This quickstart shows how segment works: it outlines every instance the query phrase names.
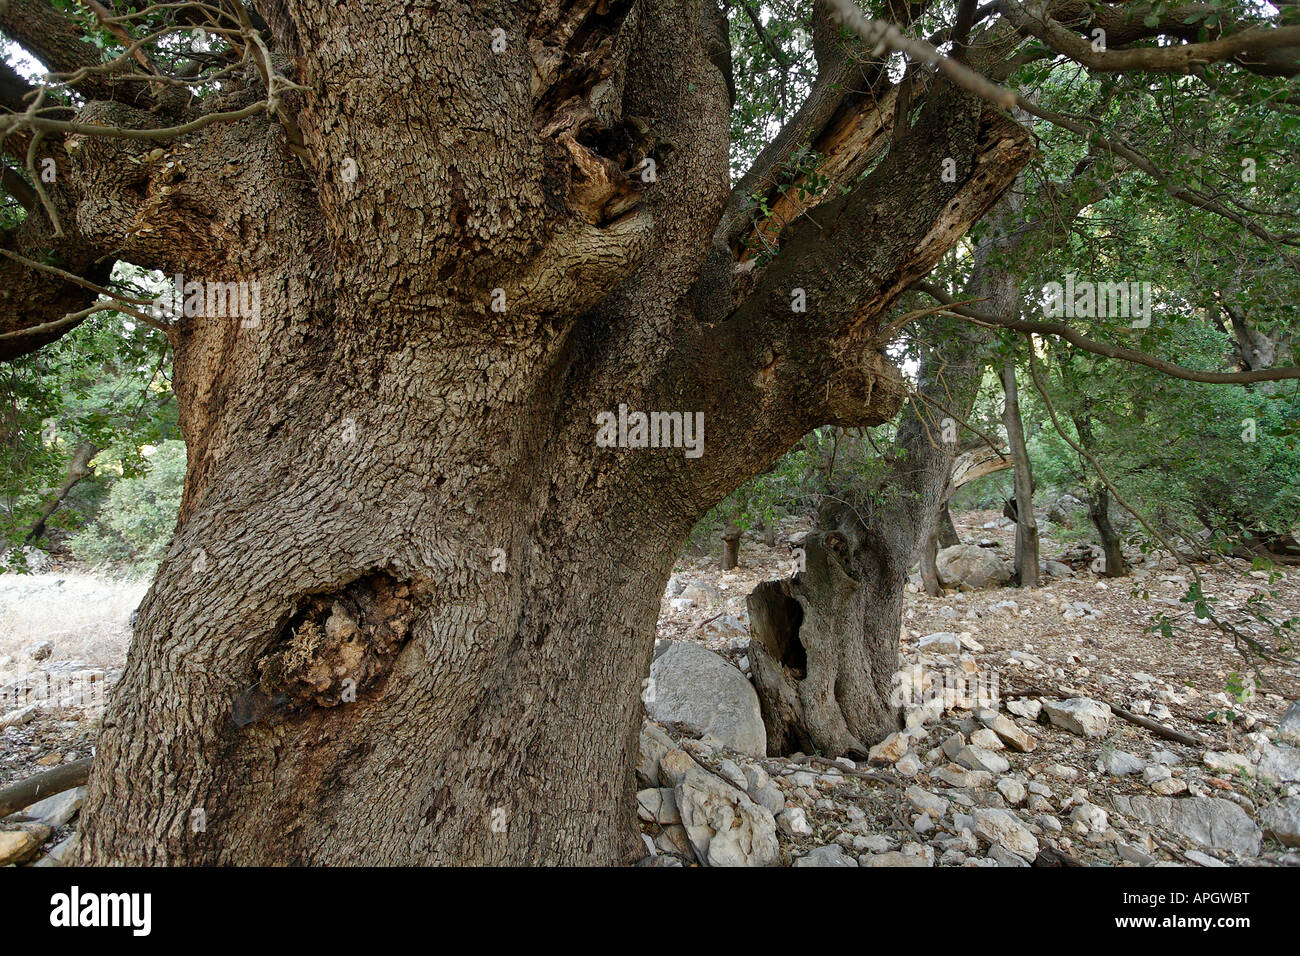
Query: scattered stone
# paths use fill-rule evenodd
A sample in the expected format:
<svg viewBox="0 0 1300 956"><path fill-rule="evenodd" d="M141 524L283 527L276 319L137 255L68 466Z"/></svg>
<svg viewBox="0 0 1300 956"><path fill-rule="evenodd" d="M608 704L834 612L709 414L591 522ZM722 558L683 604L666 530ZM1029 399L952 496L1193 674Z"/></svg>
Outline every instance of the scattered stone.
<svg viewBox="0 0 1300 956"><path fill-rule="evenodd" d="M694 859L694 849L683 825L665 825L655 840L655 846L665 853L675 854L687 860Z"/></svg>
<svg viewBox="0 0 1300 956"><path fill-rule="evenodd" d="M1027 861L1009 850L999 843L995 843L990 847L988 858L992 860L1000 867L1026 867L1030 865Z"/></svg>
<svg viewBox="0 0 1300 956"><path fill-rule="evenodd" d="M1142 772L1144 782L1149 785L1153 785L1157 782L1168 779L1172 776L1172 772L1167 766L1159 765L1146 767Z"/></svg>
<svg viewBox="0 0 1300 956"><path fill-rule="evenodd" d="M696 858L700 863L711 866L770 866L780 862L775 819L770 811L754 802L743 792L704 770L683 750L674 750L665 755L660 762L661 772L675 788L674 795L682 823Z"/></svg>
<svg viewBox="0 0 1300 956"><path fill-rule="evenodd" d="M913 785L908 787L904 792L904 796L919 812L928 814L935 819L942 819L948 811L949 801L930 792L918 786Z"/></svg>
<svg viewBox="0 0 1300 956"><path fill-rule="evenodd" d="M777 826L790 837L805 837L812 836L814 832L806 817L805 811L798 807L789 807L780 812L776 817Z"/></svg>
<svg viewBox="0 0 1300 956"><path fill-rule="evenodd" d="M1084 833L1091 832L1100 833L1106 831L1109 827L1109 815L1103 808L1086 802L1078 805L1071 811L1070 818L1076 825L1081 825Z"/></svg>
<svg viewBox="0 0 1300 956"><path fill-rule="evenodd" d="M735 616L728 614L723 614L705 621L689 633L692 638L707 642L713 645L736 646L746 645L750 638L747 624Z"/></svg>
<svg viewBox="0 0 1300 956"><path fill-rule="evenodd" d="M922 650L940 654L959 654L962 649L960 635L954 632L946 631L933 633L922 638L917 645Z"/></svg>
<svg viewBox="0 0 1300 956"><path fill-rule="evenodd" d="M973 814L975 834L991 844L1000 844L1023 859L1032 860L1038 855L1039 847L1037 840L1029 829L1011 813L1005 810L989 808L976 808Z"/></svg>
<svg viewBox="0 0 1300 956"><path fill-rule="evenodd" d="M1097 762L1098 769L1112 776L1124 776L1140 772L1145 769L1147 765L1145 761L1133 754L1123 751L1105 749Z"/></svg>
<svg viewBox="0 0 1300 956"><path fill-rule="evenodd" d="M1048 813L1041 813L1033 818L1033 822L1042 829L1049 832L1061 832L1063 828L1061 822L1055 816Z"/></svg>
<svg viewBox="0 0 1300 956"><path fill-rule="evenodd" d="M895 763L894 768L895 772L904 777L913 777L922 770L923 765L919 758L913 753L909 751Z"/></svg>
<svg viewBox="0 0 1300 956"><path fill-rule="evenodd" d="M1174 796L1187 791L1188 787L1187 782L1180 778L1169 777L1158 781L1152 784L1151 789L1157 794L1163 796Z"/></svg>
<svg viewBox="0 0 1300 956"><path fill-rule="evenodd" d="M1011 767L1007 760L995 752L979 746L967 746L960 751L954 759L956 763L971 770L978 771L987 771L993 774L1006 773Z"/></svg>
<svg viewBox="0 0 1300 956"><path fill-rule="evenodd" d="M906 753L910 739L907 733L902 731L892 733L879 743L870 748L868 756L870 762L880 764L894 763Z"/></svg>
<svg viewBox="0 0 1300 956"><path fill-rule="evenodd" d="M70 821L77 813L85 798L87 788L83 786L61 792L31 805L21 812L25 819L53 828L62 826Z"/></svg>
<svg viewBox="0 0 1300 956"><path fill-rule="evenodd" d="M1278 726L1278 735L1282 740L1300 746L1300 702L1292 702L1280 720Z"/></svg>
<svg viewBox="0 0 1300 956"><path fill-rule="evenodd" d="M1042 708L1041 701L1031 698L1021 698L1006 701L1006 709L1012 714L1023 717L1032 721L1037 720Z"/></svg>
<svg viewBox="0 0 1300 956"><path fill-rule="evenodd" d="M719 775L742 791L747 791L748 783L744 774L734 761L725 758L719 761L718 768Z"/></svg>
<svg viewBox="0 0 1300 956"><path fill-rule="evenodd" d="M979 712L978 719L1002 741L1008 746L1020 753L1027 753L1033 751L1037 745L1036 741L1025 731L1004 715L987 710Z"/></svg>
<svg viewBox="0 0 1300 956"><path fill-rule="evenodd" d="M986 787L991 785L993 776L990 772L966 769L956 764L950 763L931 774L937 780L957 788L969 788Z"/></svg>
<svg viewBox="0 0 1300 956"><path fill-rule="evenodd" d="M933 864L924 857L894 851L888 851L883 853L865 854L859 858L860 865L864 867L928 867Z"/></svg>
<svg viewBox="0 0 1300 956"><path fill-rule="evenodd" d="M1102 616L1102 612L1083 602L1075 602L1066 605L1062 611L1062 618L1069 621L1078 620L1084 620L1088 621L1097 620Z"/></svg>
<svg viewBox="0 0 1300 956"><path fill-rule="evenodd" d="M660 759L670 751L676 749L676 744L663 729L646 721L641 729L639 759L636 774L638 784L643 787L658 786L660 779Z"/></svg>
<svg viewBox="0 0 1300 956"><path fill-rule="evenodd" d="M1146 853L1137 847L1125 842L1121 841L1114 845L1121 860L1141 866L1148 866L1155 863L1155 858Z"/></svg>
<svg viewBox="0 0 1300 956"><path fill-rule="evenodd" d="M1053 560L1047 560L1043 565L1042 570L1047 576L1061 578L1069 577L1073 576L1073 570L1067 565L1061 562Z"/></svg>
<svg viewBox="0 0 1300 956"><path fill-rule="evenodd" d="M1260 777L1273 783L1300 782L1300 749L1284 746L1273 746L1266 744L1262 747L1262 755L1256 770Z"/></svg>
<svg viewBox="0 0 1300 956"><path fill-rule="evenodd" d="M797 867L855 867L859 864L855 859L844 852L843 848L836 844L832 844L814 849L807 854L794 860L792 866Z"/></svg>
<svg viewBox="0 0 1300 956"><path fill-rule="evenodd" d="M997 781L996 789L1011 806L1018 806L1026 800L1026 787L1019 781L1012 777L1003 777Z"/></svg>
<svg viewBox="0 0 1300 956"><path fill-rule="evenodd" d="M1217 772L1240 773L1251 769L1251 761L1243 755L1224 751L1206 751L1203 756L1202 762L1205 767Z"/></svg>
<svg viewBox="0 0 1300 956"><path fill-rule="evenodd" d="M762 767L756 765L745 768L746 793L757 803L776 815L784 809L785 801L780 789L775 785L768 774Z"/></svg>
<svg viewBox="0 0 1300 956"><path fill-rule="evenodd" d="M637 792L638 814L642 820L663 825L682 823L677 807L673 788L648 788Z"/></svg>
<svg viewBox="0 0 1300 956"><path fill-rule="evenodd" d="M1043 701L1043 709L1053 724L1081 736L1099 738L1105 736L1108 730L1111 714L1110 706L1085 697L1077 697L1062 701Z"/></svg>
<svg viewBox="0 0 1300 956"><path fill-rule="evenodd" d="M720 603L722 599L722 594L720 590L712 585L704 582L698 582L685 587L681 593L681 598L690 601L693 606L702 606Z"/></svg>

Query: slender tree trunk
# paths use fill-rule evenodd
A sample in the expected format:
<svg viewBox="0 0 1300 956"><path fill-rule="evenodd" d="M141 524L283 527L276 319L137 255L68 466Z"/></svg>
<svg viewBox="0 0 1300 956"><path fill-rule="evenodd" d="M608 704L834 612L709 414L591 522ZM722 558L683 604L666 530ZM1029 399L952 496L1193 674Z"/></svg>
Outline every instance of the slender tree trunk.
<svg viewBox="0 0 1300 956"><path fill-rule="evenodd" d="M943 591L936 564L938 551L943 548L959 545L961 540L954 523L949 508L949 502L945 501L937 512L934 522L920 545L918 555L923 590L930 596L937 596Z"/></svg>
<svg viewBox="0 0 1300 956"><path fill-rule="evenodd" d="M922 581L922 588L929 596L938 596L943 592L937 569L937 554L941 546L940 527L932 526L921 543L919 549L919 569Z"/></svg>
<svg viewBox="0 0 1300 956"><path fill-rule="evenodd" d="M944 501L938 512L936 523L938 535L938 545L942 548L952 547L961 544L961 539L954 522L951 514L949 501Z"/></svg>
<svg viewBox="0 0 1300 956"><path fill-rule="evenodd" d="M1104 568L1102 572L1106 577L1123 577L1129 572L1128 564L1123 554L1121 537L1112 524L1109 515L1110 494L1104 485L1097 483L1090 488L1089 501L1089 515L1098 532L1103 551Z"/></svg>
<svg viewBox="0 0 1300 956"><path fill-rule="evenodd" d="M723 548L720 564L720 570L731 570L737 567L739 562L739 552L742 533L734 515L729 521L722 534Z"/></svg>
<svg viewBox="0 0 1300 956"><path fill-rule="evenodd" d="M1039 583L1039 540L1033 498L1034 489L1031 463L1029 459L1018 401L1015 361L1009 358L1004 364L1001 374L1004 396L1003 422L1008 438L1009 449L1013 460L1016 515L1015 579L1020 587L1037 587Z"/></svg>
<svg viewBox="0 0 1300 956"><path fill-rule="evenodd" d="M1088 493L1089 516L1097 530L1103 552L1104 567L1101 572L1105 577L1122 577L1128 574L1128 564L1123 554L1121 538L1111 522L1109 514L1110 494L1105 484L1099 477L1089 475L1085 482ZM1072 417L1081 446L1091 454L1096 456L1096 440L1089 414L1085 412L1073 413Z"/></svg>

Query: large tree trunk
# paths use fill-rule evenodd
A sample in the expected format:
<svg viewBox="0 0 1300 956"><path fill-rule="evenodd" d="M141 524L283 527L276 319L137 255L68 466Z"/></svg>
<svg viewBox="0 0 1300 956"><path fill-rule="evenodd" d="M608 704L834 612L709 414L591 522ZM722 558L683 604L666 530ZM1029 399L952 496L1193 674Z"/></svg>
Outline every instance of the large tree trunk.
<svg viewBox="0 0 1300 956"><path fill-rule="evenodd" d="M899 725L899 709L891 696L891 683L898 666L898 643L908 572L924 544L937 540L936 513L948 495L956 443L936 440L943 432L942 414L926 403L913 401L906 406L895 442L896 451L880 484L888 496L882 503L844 489L821 505L815 533L804 540L804 568L789 581L764 582L750 597L748 610L753 634L749 648L754 683L759 696L771 755L812 750L823 754L860 756ZM983 369L983 334L960 326L946 332L943 346L923 362L918 392L942 399L965 415L973 405Z"/></svg>
<svg viewBox="0 0 1300 956"><path fill-rule="evenodd" d="M526 3L485 7L364 0L323 6L288 0L264 5L278 69L294 82L270 104L256 76L202 102L245 118L195 127L182 141L78 134L60 154L59 201L92 263L110 255L195 282L258 282L260 315L185 314L168 321L188 466L177 531L138 616L126 666L105 716L82 820L85 863L617 863L636 854L632 768L659 599L678 548L699 517L815 427L875 425L896 415L906 387L883 355L882 316L1004 192L1032 151L1023 129L936 77L903 145L876 163L859 132L889 127L884 61L795 136L820 135L833 187L786 225L767 229L772 261L736 269L746 225L723 214L751 197L729 189L727 61L698 2ZM600 417L625 411L703 416L705 444L662 447L601 440ZM149 128L194 117L154 115L125 103L91 100L77 114L86 127ZM67 293L38 269L17 269L12 300L41 302L22 283ZM912 553L900 548L879 572L894 587ZM36 329L53 306L24 310L14 321ZM953 158L956 178L935 175L935 157Z"/></svg>
<svg viewBox="0 0 1300 956"><path fill-rule="evenodd" d="M1004 396L1003 422L1007 434L1009 450L1013 461L1016 533L1014 568L1015 580L1020 587L1037 587L1039 582L1039 539L1033 500L1034 489L1031 463L1028 454L1018 400L1015 360L1009 357L1004 364L1001 374Z"/></svg>
<svg viewBox="0 0 1300 956"><path fill-rule="evenodd" d="M885 500L847 501L851 492L843 491L820 510L817 531L805 544L806 568L788 582L766 582L750 597L749 610L753 635L750 658L772 754L813 748L825 754L861 753L897 726L898 713L890 698L890 682L896 667L908 568L919 554L923 585L930 595L941 591L934 561L954 483L1007 467L1006 457L983 445L965 455L960 476L953 477L959 443L946 439L970 413L982 378L989 335L978 329L938 326L929 330L935 340L924 360L917 390L923 399L907 404L880 488L889 490ZM1012 189L987 219L991 229L977 247L965 294L996 314L1011 314L1019 298L1020 273L1013 267L1016 251L1038 232L1057 236L1058 222L1022 223L1020 194Z"/></svg>
<svg viewBox="0 0 1300 956"><path fill-rule="evenodd" d="M819 510L818 531L804 542L804 568L790 580L763 582L749 597L748 608L753 636L749 646L751 667L764 718L769 754L777 755L800 751L865 758L869 747L899 727L898 709L889 690L898 665L898 631L905 595L905 581L917 540L904 523L890 520L866 527L853 506L829 501Z"/></svg>

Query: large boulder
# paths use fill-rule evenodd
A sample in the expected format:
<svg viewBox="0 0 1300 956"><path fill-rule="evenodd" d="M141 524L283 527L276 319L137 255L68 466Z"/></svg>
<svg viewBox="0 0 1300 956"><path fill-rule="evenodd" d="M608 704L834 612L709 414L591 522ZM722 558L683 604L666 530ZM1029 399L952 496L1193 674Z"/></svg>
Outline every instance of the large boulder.
<svg viewBox="0 0 1300 956"><path fill-rule="evenodd" d="M1114 808L1124 815L1146 824L1174 831L1190 841L1211 849L1223 850L1243 856L1257 856L1261 839L1261 830L1241 807L1227 799L1198 797L1183 799L1165 797L1115 796L1112 801Z"/></svg>
<svg viewBox="0 0 1300 956"><path fill-rule="evenodd" d="M941 584L946 587L976 590L998 586L1010 580L1011 572L992 550L972 544L961 544L939 550L936 559L936 568Z"/></svg>
<svg viewBox="0 0 1300 956"><path fill-rule="evenodd" d="M655 659L651 669L651 682L646 695L647 713L659 723L681 722L718 738L728 748L754 756L766 756L766 734L757 693L743 674L723 658L695 644L675 643Z"/></svg>

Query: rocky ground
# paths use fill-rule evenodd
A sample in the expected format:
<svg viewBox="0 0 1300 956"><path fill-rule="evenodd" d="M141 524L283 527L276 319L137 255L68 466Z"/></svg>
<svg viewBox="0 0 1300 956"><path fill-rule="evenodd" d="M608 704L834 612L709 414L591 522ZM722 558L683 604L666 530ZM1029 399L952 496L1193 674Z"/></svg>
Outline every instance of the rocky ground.
<svg viewBox="0 0 1300 956"><path fill-rule="evenodd" d="M1145 630L1155 613L1186 614L1187 571L1152 559L1124 579L1102 579L1092 571L1093 554L1046 537L1047 585L1032 591L995 586L1012 554L1013 532L995 512L957 514L962 539L980 552L961 555L962 573L985 573L993 587L930 598L913 585L904 622L897 685L907 727L883 742L861 763L814 754L768 757L756 695L748 681L746 596L759 581L791 574L797 567L798 521L781 526L775 548L744 538L739 568L722 573L713 557L683 558L663 598L638 771L638 804L649 865L1017 866L1022 865L1298 865L1300 854L1300 710L1287 704L1300 696L1300 672L1270 668L1270 687L1244 700L1238 692L1242 659L1216 627L1187 618L1173 640ZM129 634L128 620L145 587L57 569L39 576L0 576L0 787L89 754L102 707L102 689L119 675ZM55 864L70 852L80 792L70 791L0 821L0 862ZM1224 595L1220 614L1233 615L1265 592L1280 617L1300 612L1300 571L1288 571L1277 581L1239 561L1201 570L1209 592ZM1191 740L1174 740L1120 716L1120 709Z"/></svg>
<svg viewBox="0 0 1300 956"><path fill-rule="evenodd" d="M1044 587L1031 591L1000 587L929 597L912 585L902 633L898 688L908 727L873 749L868 763L803 754L771 758L753 747L758 701L696 654L682 655L687 644L715 651L718 665L743 677L749 662L745 597L758 581L794 571L799 526L789 525L774 549L745 538L740 568L722 573L708 556L680 563L663 601L639 775L638 807L652 865L725 863L864 866L1001 865L1300 865L1300 709L1286 704L1300 695L1300 673L1270 668L1272 690L1241 700L1236 676L1244 667L1230 640L1189 614L1173 640L1145 630L1155 613L1185 614L1186 571L1152 558L1125 580L1097 577L1092 553L1044 542L1052 573ZM1276 591L1270 602L1282 617L1300 611L1300 577L1293 570L1275 581L1241 561L1201 570L1208 592L1225 595L1220 614L1235 614L1254 596ZM958 515L961 537L1008 565L1014 546L1014 530L994 512ZM1193 740L1177 741L1118 716L1120 709Z"/></svg>
<svg viewBox="0 0 1300 956"><path fill-rule="evenodd" d="M51 565L38 574L0 574L0 787L91 755L106 690L120 675L130 637L129 617L147 589L146 581L114 579ZM50 798L0 822L0 863L43 858L47 866L69 853L82 791L81 787Z"/></svg>

